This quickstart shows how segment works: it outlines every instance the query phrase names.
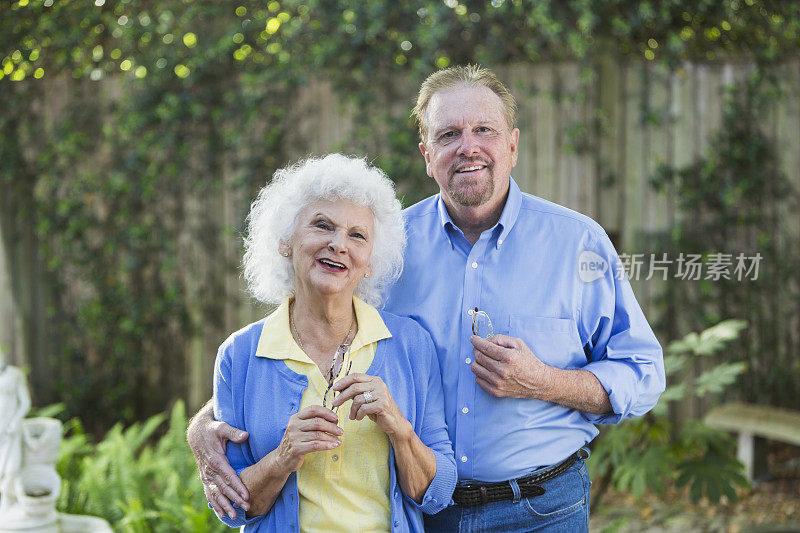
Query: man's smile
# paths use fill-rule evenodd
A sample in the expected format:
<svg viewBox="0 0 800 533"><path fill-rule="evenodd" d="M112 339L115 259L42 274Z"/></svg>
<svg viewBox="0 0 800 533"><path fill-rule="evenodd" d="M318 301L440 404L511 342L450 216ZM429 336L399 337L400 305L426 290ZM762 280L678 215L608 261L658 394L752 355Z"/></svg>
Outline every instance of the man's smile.
<svg viewBox="0 0 800 533"><path fill-rule="evenodd" d="M457 169L454 173L467 173L477 171L487 167L485 166L487 165L479 164L474 164L476 165L471 165L462 167Z"/></svg>

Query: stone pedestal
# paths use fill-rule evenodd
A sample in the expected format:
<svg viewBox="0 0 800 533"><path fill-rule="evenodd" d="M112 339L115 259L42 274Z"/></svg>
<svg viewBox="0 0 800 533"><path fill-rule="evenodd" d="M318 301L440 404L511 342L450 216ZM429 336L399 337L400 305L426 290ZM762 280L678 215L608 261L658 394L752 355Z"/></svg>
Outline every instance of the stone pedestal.
<svg viewBox="0 0 800 533"><path fill-rule="evenodd" d="M23 375L17 368L6 366L0 351L0 533L16 532L59 533L79 532L86 533L112 533L111 528L107 522L99 518L61 514L56 511L56 505L61 489L61 479L55 468L62 437L62 424L58 419L40 418L23 419L30 406L29 396Z"/></svg>
<svg viewBox="0 0 800 533"><path fill-rule="evenodd" d="M77 515L70 515L57 513L52 522L42 525L37 525L33 523L16 527L9 527L4 524L0 526L0 533L109 533L113 533L112 529L106 521L96 517Z"/></svg>
<svg viewBox="0 0 800 533"><path fill-rule="evenodd" d="M2 496L4 502L3 511L0 515L0 523L1 527L16 529L34 527L38 528L55 523L57 519L56 504L61 488L61 479L55 468L62 436L62 425L59 420L48 418L34 418L23 420L21 425L22 463L12 482L8 484Z"/></svg>

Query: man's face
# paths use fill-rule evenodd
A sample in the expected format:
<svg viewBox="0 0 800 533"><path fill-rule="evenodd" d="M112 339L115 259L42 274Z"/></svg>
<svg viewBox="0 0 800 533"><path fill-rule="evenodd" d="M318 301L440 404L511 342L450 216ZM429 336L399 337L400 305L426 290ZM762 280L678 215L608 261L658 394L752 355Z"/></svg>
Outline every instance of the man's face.
<svg viewBox="0 0 800 533"><path fill-rule="evenodd" d="M429 103L425 117L427 132L425 142L418 145L425 159L427 174L437 182L446 205L458 205L468 207L477 207L489 203L493 206L503 201L508 189L510 173L517 161L518 130L509 131L500 98L489 88L463 86L434 93Z"/></svg>

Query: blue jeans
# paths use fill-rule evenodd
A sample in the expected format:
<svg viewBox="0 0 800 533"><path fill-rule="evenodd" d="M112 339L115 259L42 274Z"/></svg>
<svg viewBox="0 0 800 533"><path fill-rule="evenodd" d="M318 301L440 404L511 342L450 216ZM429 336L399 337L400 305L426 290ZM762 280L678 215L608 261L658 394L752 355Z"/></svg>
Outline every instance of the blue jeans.
<svg viewBox="0 0 800 533"><path fill-rule="evenodd" d="M529 532L536 531L573 533L588 532L590 488L591 484L584 460L578 460L564 473L541 484L546 490L545 494L535 497L495 502L471 507L453 505L434 515L425 515L425 531L447 533Z"/></svg>

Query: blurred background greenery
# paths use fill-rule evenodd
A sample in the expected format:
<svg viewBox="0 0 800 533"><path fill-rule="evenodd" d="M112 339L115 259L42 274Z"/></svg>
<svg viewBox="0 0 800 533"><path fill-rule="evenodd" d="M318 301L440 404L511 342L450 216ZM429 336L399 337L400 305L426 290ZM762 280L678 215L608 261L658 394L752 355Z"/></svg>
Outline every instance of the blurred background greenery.
<svg viewBox="0 0 800 533"><path fill-rule="evenodd" d="M754 0L478 0L408 1L18 0L0 3L0 343L13 363L26 368L36 405L61 404L59 416L72 422L74 449L122 438L121 427L157 416L182 399L192 412L209 396L215 347L231 332L266 312L245 297L239 273L243 220L254 194L277 168L304 155L339 150L366 156L393 177L406 206L436 191L416 148L417 134L409 116L418 83L437 68L474 61L495 69L519 100L520 161L514 175L523 189L591 215L607 228L621 253L633 254L762 254L758 279L638 280L633 285L664 344L734 317L748 323L724 349L683 362L671 378L691 385L714 368L723 368L700 395L681 391L662 413L609 439L607 454L597 453L597 468L621 489L656 488L680 460L730 453L730 442L686 427L725 398L800 409L800 210L800 3ZM621 458L612 451L659 441L673 460L641 480L610 474ZM156 504L122 498L127 513L158 522ZM133 458L166 431L157 423L141 427ZM735 471L726 468L726 486L738 486ZM181 448L171 428L166 434L175 449ZM196 482L185 502L200 496Z"/></svg>

